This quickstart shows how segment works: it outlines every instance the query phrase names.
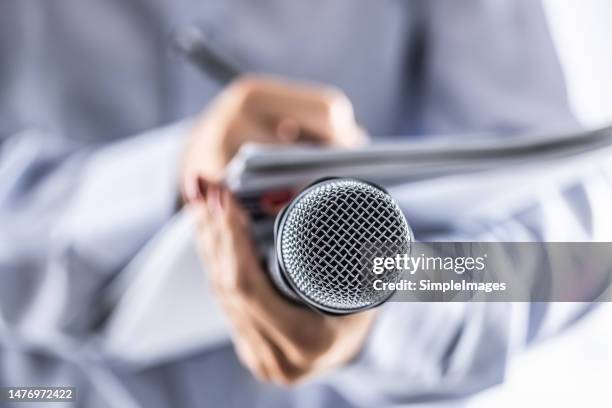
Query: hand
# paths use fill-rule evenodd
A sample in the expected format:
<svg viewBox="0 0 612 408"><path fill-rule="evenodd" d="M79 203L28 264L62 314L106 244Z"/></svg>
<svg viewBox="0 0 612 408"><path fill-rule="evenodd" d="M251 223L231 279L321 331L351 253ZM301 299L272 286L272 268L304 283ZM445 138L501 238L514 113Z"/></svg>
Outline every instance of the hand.
<svg viewBox="0 0 612 408"><path fill-rule="evenodd" d="M231 84L214 99L195 124L185 154L182 167L182 183L183 197L194 192L186 190L191 187L196 176L200 175L211 181L221 181L225 167L243 143L250 142L283 144L301 142L309 142L341 147L353 147L361 145L365 140L365 135L362 129L356 124L351 103L341 91L331 87L293 82L267 77L250 76L239 79Z"/></svg>
<svg viewBox="0 0 612 408"><path fill-rule="evenodd" d="M367 336L375 315L373 310L351 315L339 317L322 315L307 308L289 302L277 292L263 269L250 235L248 216L242 210L227 189L201 180L198 187L199 194L196 200L189 202L189 206L197 218L199 249L215 293L232 326L232 339L240 361L259 379L280 384L290 384L343 365L350 361L360 350Z"/></svg>

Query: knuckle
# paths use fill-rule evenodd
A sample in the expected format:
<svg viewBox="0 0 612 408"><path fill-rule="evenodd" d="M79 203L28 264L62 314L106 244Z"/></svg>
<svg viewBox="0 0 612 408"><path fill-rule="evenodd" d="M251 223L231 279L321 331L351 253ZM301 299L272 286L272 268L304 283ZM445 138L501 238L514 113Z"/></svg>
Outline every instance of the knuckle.
<svg viewBox="0 0 612 408"><path fill-rule="evenodd" d="M324 89L324 99L326 107L329 110L341 108L344 109L348 109L352 112L352 104L350 100L346 94L342 90L333 87L329 87Z"/></svg>
<svg viewBox="0 0 612 408"><path fill-rule="evenodd" d="M349 98L342 91L333 89L328 91L325 99L323 115L325 120L332 132L340 132L355 125L355 120L353 106Z"/></svg>

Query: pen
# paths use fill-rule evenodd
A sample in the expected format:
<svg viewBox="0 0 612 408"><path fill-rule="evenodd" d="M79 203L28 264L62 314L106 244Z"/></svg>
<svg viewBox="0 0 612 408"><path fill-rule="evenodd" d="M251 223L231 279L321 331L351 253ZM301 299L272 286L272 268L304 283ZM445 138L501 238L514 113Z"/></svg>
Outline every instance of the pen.
<svg viewBox="0 0 612 408"><path fill-rule="evenodd" d="M216 47L212 34L208 33L201 27L197 25L189 25L176 29L171 38L173 48L203 73L221 85L226 85L245 71L233 60ZM295 190L288 188L283 188L256 194L238 194L239 200L256 221L276 214L295 194Z"/></svg>
<svg viewBox="0 0 612 408"><path fill-rule="evenodd" d="M180 55L188 60L201 71L221 85L226 85L241 74L244 71L240 65L229 56L224 54L215 44L213 35L202 27L194 24L180 27L172 33L171 42L173 47Z"/></svg>

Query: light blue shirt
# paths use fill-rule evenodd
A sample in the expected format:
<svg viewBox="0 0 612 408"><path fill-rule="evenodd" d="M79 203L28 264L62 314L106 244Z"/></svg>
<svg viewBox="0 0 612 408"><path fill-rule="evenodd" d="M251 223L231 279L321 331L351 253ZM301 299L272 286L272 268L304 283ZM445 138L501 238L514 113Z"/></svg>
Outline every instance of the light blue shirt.
<svg viewBox="0 0 612 408"><path fill-rule="evenodd" d="M532 0L330 1L188 1L6 0L0 8L0 312L0 378L3 384L76 384L83 406L144 406L378 407L420 402L459 401L503 380L508 355L540 336L550 304L390 304L385 307L357 361L323 378L291 390L258 384L237 361L229 344L136 368L100 351L100 323L106 318L99 304L107 287L172 216L177 192L176 182L181 150L188 133L188 119L202 109L220 87L168 53L167 36L175 26L200 20L214 31L219 45L253 71L324 82L340 87L352 99L359 122L375 136L422 137L432 134L453 134L484 133L506 137L523 131L575 127L568 105L563 78L540 3ZM488 220L482 232L501 238L549 239L527 211L544 211L536 199L528 209L518 209L505 220ZM579 186L561 199L573 200L576 215L587 213L593 197ZM591 306L583 305L553 327L564 327Z"/></svg>

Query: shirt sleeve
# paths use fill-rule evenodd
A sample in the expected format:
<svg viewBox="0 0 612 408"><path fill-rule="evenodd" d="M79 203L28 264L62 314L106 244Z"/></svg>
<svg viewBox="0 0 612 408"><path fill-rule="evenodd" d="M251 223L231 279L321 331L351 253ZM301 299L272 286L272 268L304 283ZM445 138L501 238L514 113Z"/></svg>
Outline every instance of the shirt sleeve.
<svg viewBox="0 0 612 408"><path fill-rule="evenodd" d="M9 181L0 187L0 313L5 327L14 329L27 336L48 336L52 333L83 335L96 323L95 303L101 290L173 213L178 197L177 181L180 156L189 124L188 120L103 146L79 148L61 142L61 138L33 129L21 131L4 139L0 156L0 179Z"/></svg>

